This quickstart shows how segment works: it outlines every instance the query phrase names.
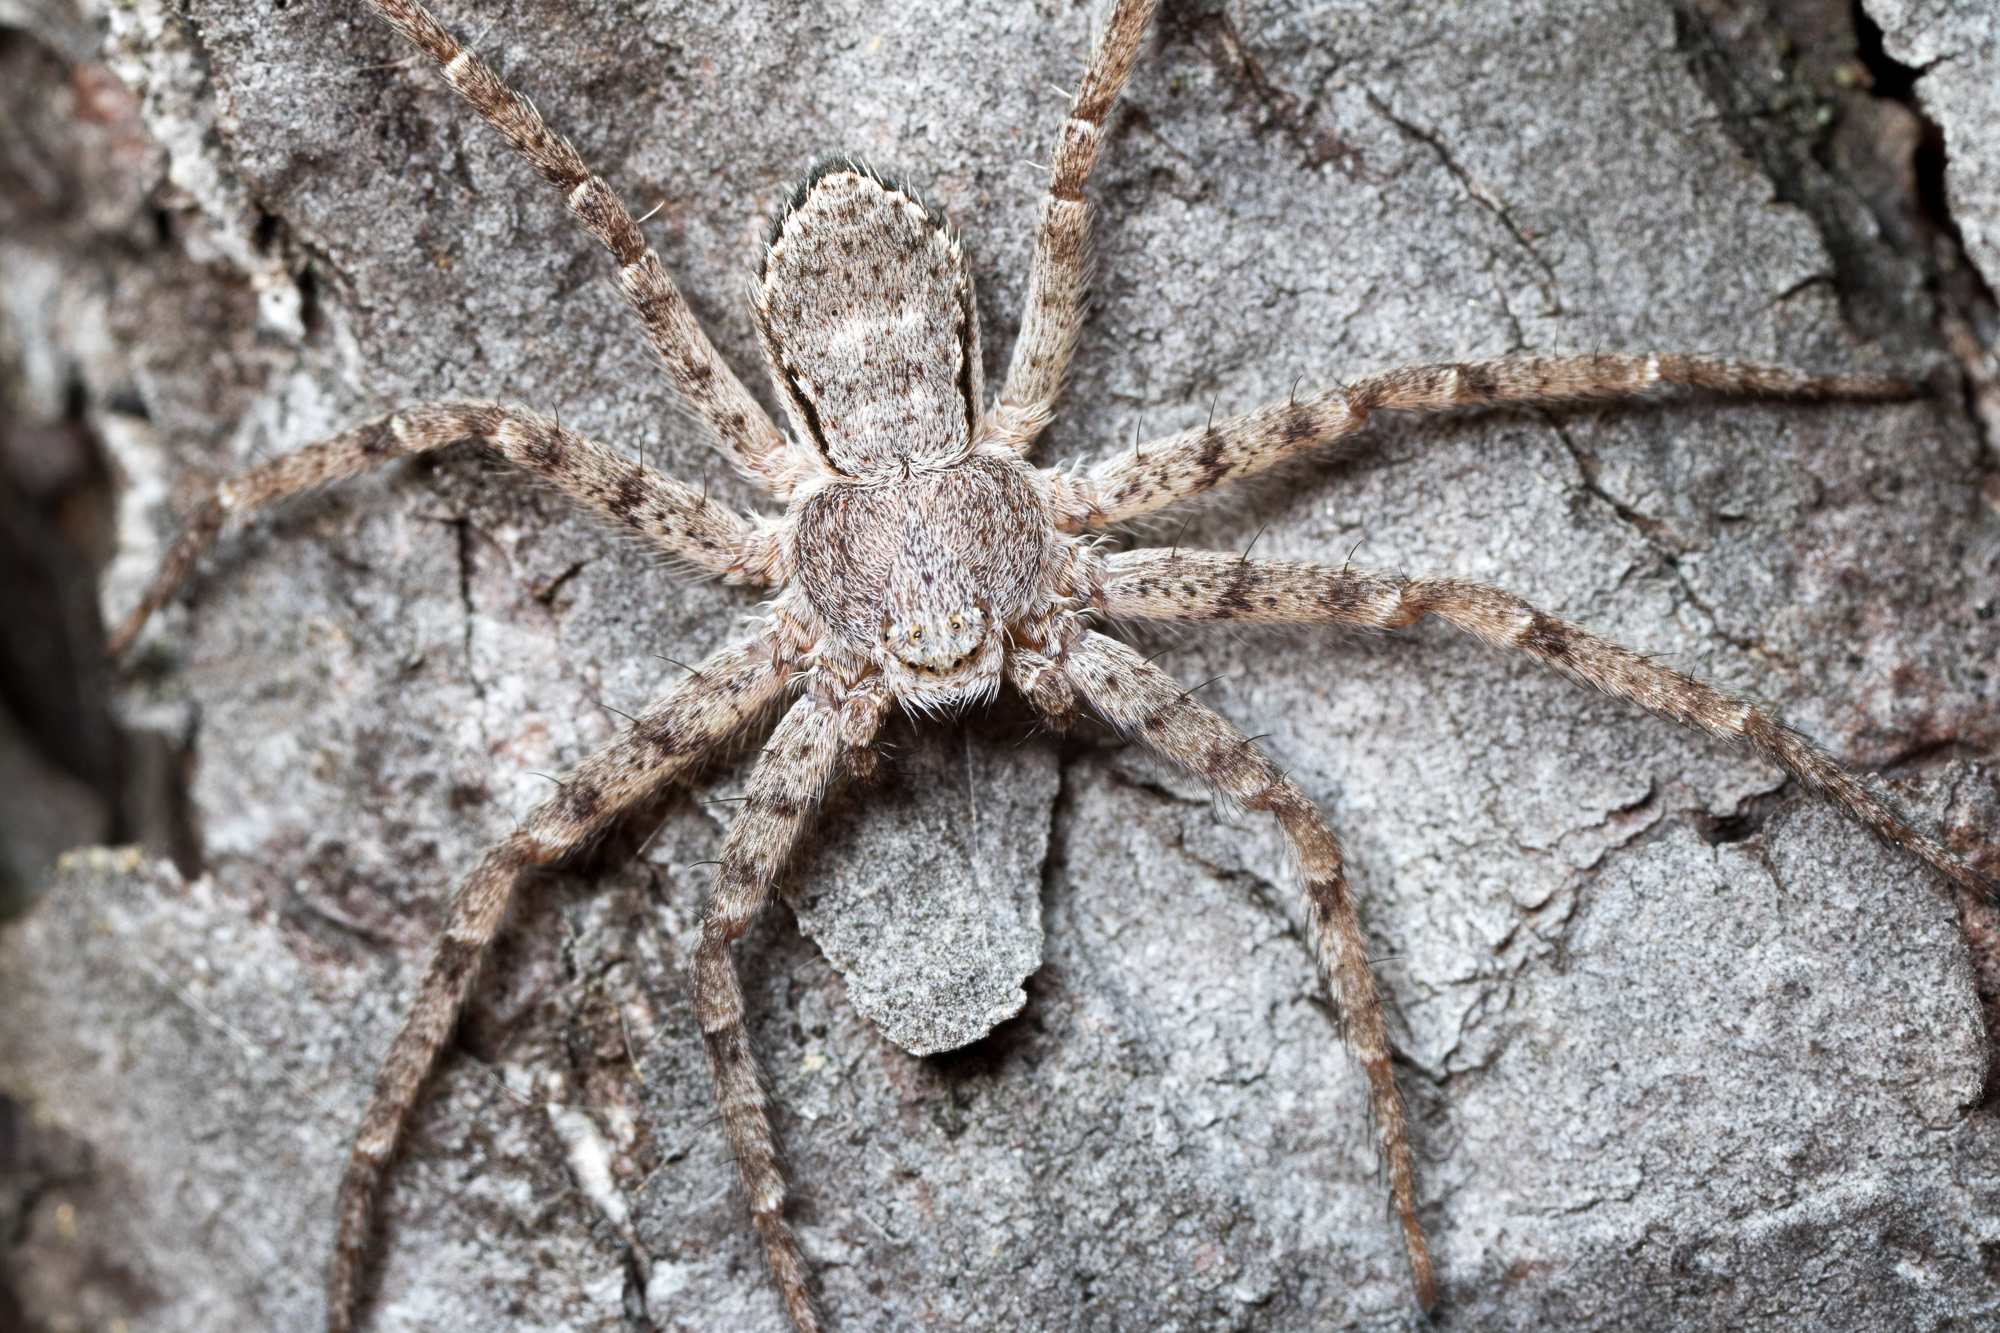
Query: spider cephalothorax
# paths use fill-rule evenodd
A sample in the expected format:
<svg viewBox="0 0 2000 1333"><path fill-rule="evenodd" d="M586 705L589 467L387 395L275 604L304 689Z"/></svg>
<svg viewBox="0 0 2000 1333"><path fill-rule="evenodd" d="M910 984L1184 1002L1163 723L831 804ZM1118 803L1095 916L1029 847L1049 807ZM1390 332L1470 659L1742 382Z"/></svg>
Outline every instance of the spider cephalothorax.
<svg viewBox="0 0 2000 1333"><path fill-rule="evenodd" d="M1080 471L1032 468L1026 457L1053 408L1082 316L1088 217L1082 189L1155 3L1117 0L1055 145L1019 337L1002 392L986 402L972 284L956 240L914 194L843 158L824 161L800 183L772 230L755 289L758 333L794 435L787 439L717 354L618 198L524 100L412 0L369 0L526 159L615 258L619 283L684 399L739 468L789 505L782 517L745 515L530 410L476 401L435 402L395 412L224 482L203 505L112 646L120 652L176 587L228 517L402 455L475 439L685 562L731 581L774 588L769 615L745 640L708 657L568 776L464 881L357 1136L342 1191L329 1298L329 1329L348 1329L379 1179L525 868L569 858L775 707L785 709L762 752L720 858L687 979L728 1136L766 1252L798 1328L819 1328L805 1261L785 1216L786 1186L748 1036L732 948L764 904L821 798L842 773L868 768L889 707L935 710L1012 684L1056 722L1086 709L1247 807L1273 814L1296 861L1310 941L1331 980L1362 1069L1419 1302L1436 1299L1387 1033L1339 846L1317 807L1257 746L1130 647L1090 627L1093 620L1307 622L1378 631L1430 616L1714 737L1759 749L1807 787L1960 884L1985 889L1982 877L1799 733L1720 691L1482 584L1176 548L1103 554L1087 534L1208 491L1362 428L1372 412L1615 398L1667 387L1811 397L1902 398L1909 385L1877 375L1825 376L1677 355L1602 355L1403 368L1139 445Z"/></svg>

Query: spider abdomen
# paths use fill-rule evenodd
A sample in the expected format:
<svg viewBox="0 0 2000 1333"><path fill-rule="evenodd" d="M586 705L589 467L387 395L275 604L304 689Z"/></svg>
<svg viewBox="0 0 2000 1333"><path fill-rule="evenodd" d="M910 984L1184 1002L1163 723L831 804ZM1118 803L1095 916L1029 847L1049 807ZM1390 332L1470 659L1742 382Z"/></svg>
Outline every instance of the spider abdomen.
<svg viewBox="0 0 2000 1333"><path fill-rule="evenodd" d="M966 454L976 429L982 390L977 317L972 284L957 243L942 222L911 193L842 158L820 161L797 187L772 231L756 290L756 320L775 384L800 438L812 444L835 472L864 477L909 461L945 462Z"/></svg>

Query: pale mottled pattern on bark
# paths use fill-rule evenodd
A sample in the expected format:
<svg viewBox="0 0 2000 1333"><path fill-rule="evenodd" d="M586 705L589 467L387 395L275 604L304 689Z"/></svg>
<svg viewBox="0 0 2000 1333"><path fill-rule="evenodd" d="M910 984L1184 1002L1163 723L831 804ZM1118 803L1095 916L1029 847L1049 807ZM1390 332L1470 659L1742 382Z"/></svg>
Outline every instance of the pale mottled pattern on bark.
<svg viewBox="0 0 2000 1333"><path fill-rule="evenodd" d="M1063 531L1076 531L1131 519L1260 471L1359 430L1376 410L1426 411L1632 397L1667 388L1812 401L1832 399L1891 400L1908 397L1914 391L1908 381L1876 374L1808 375L1783 367L1692 357L1687 355L1598 355L1404 367L1358 381L1351 386L1319 392L1137 446L1079 472L1050 472Z"/></svg>

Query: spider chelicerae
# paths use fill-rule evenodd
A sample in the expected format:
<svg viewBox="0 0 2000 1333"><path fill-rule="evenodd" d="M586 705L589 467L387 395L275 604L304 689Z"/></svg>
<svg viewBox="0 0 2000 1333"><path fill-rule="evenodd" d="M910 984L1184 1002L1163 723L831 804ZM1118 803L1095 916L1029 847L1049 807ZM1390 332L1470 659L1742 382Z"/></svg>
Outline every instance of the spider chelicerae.
<svg viewBox="0 0 2000 1333"><path fill-rule="evenodd" d="M1311 801L1249 740L1093 620L1309 622L1380 631L1434 615L1499 648L1519 650L1586 683L1776 760L1800 782L1959 883L1984 890L1982 878L1799 734L1717 690L1482 585L1177 548L1107 552L1090 535L1201 494L1360 429L1373 412L1625 397L1665 387L1810 398L1898 398L1911 387L1881 375L1824 376L1685 356L1589 356L1405 368L1139 445L1084 470L1036 469L1025 460L1054 407L1082 317L1090 222L1082 191L1155 3L1119 0L1103 30L1054 148L1018 344L998 399L986 402L972 281L950 230L909 190L847 159L822 160L801 182L775 220L756 280L756 325L792 435L773 424L714 350L620 201L538 114L418 5L369 0L525 158L615 257L620 285L683 397L735 463L787 506L782 517L743 515L535 412L483 402L447 401L403 409L223 482L200 508L111 648L122 653L230 518L393 458L474 438L681 559L730 581L773 589L770 613L750 638L703 661L564 781L460 886L408 1020L390 1052L354 1145L341 1196L328 1302L329 1328L349 1328L379 1179L525 870L583 850L622 816L782 703L722 853L688 978L726 1130L767 1256L798 1327L819 1328L806 1262L785 1219L785 1187L730 948L761 909L819 800L837 778L874 767L876 736L893 704L931 712L990 695L1008 681L1058 725L1086 710L1248 807L1273 813L1297 861L1313 945L1332 983L1362 1069L1420 1304L1433 1304L1436 1290L1417 1215L1409 1149L1374 978L1333 833Z"/></svg>

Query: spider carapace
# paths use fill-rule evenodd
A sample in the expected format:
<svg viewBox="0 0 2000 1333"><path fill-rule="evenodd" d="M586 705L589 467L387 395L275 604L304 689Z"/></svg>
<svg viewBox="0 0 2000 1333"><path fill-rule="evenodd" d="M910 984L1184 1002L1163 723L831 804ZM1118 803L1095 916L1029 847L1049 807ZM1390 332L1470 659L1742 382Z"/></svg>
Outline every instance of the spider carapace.
<svg viewBox="0 0 2000 1333"><path fill-rule="evenodd" d="M1502 650L1523 652L1587 684L1777 761L1803 785L1955 881L1985 891L1984 878L1805 737L1717 689L1481 584L1175 548L1107 552L1092 535L1359 431L1372 413L1616 398L1667 388L1811 398L1894 399L1912 392L1902 380L1867 374L1824 376L1682 355L1596 355L1403 368L1142 444L1083 469L1034 468L1027 457L1054 408L1083 315L1090 218L1083 191L1156 0L1116 0L1054 144L1018 340L998 399L986 401L972 283L955 238L912 192L847 159L825 159L803 179L773 224L757 277L756 326L792 435L775 425L716 352L617 196L522 98L413 0L368 0L525 159L612 254L619 283L681 395L734 463L787 507L781 516L742 514L526 408L460 399L405 408L223 482L202 505L111 647L122 653L221 531L225 519L400 456L473 439L684 561L729 581L771 588L768 614L744 640L707 658L582 764L464 879L357 1134L342 1188L328 1299L329 1330L349 1329L379 1181L525 868L563 860L773 710L784 710L761 753L717 866L687 979L728 1137L768 1260L799 1330L820 1328L808 1266L785 1216L786 1190L731 949L766 902L820 799L840 774L872 767L877 733L892 704L930 712L1013 684L1057 724L1085 709L1242 804L1274 815L1296 861L1312 946L1331 982L1361 1067L1419 1302L1436 1300L1386 1029L1339 847L1319 809L1254 743L1134 650L1091 626L1107 621L1316 623L1383 631L1431 614Z"/></svg>

